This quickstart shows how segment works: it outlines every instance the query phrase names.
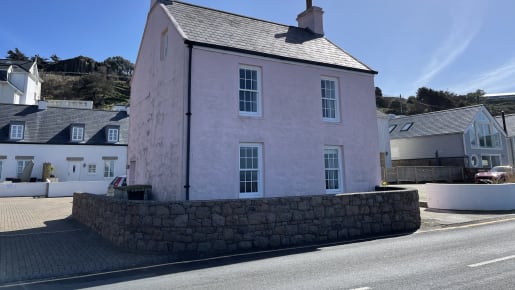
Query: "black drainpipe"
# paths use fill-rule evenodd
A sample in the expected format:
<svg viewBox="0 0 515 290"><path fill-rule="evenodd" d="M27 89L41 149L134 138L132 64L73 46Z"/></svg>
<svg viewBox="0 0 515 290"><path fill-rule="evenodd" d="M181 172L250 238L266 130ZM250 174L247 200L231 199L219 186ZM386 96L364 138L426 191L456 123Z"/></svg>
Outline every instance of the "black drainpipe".
<svg viewBox="0 0 515 290"><path fill-rule="evenodd" d="M186 192L186 200L189 200L190 188L190 155L191 133L191 91L192 69L192 53L193 45L188 43L189 54L188 65L188 75L187 110L186 116L187 118L187 125L186 148L186 183L184 187Z"/></svg>
<svg viewBox="0 0 515 290"><path fill-rule="evenodd" d="M505 118L505 112L503 111L501 111L502 120L503 124L503 130L505 131L506 135L508 135L506 123Z"/></svg>

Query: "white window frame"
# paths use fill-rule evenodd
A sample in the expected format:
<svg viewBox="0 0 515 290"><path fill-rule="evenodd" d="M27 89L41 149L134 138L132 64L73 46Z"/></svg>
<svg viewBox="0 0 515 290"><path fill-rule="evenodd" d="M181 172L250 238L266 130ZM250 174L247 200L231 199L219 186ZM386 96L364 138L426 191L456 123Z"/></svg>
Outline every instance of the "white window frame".
<svg viewBox="0 0 515 290"><path fill-rule="evenodd" d="M322 76L320 82L321 101L322 111L322 115L323 121L330 122L340 122L340 102L339 91L338 86L339 82L337 78L331 77ZM332 96L328 96L325 92L325 90L322 86L322 82L332 82L334 86L334 99ZM328 108L329 109L334 109L334 117L329 117L325 115L327 108L325 104L328 102L334 102L334 108Z"/></svg>
<svg viewBox="0 0 515 290"><path fill-rule="evenodd" d="M342 193L344 189L343 173L342 160L342 150L340 146L324 146L323 158L324 166L324 182L327 195L328 194ZM328 188L327 177L328 171L333 171L338 170L337 174L338 182L338 188ZM330 151L336 151L337 155L337 162L338 168L332 167L327 167L326 160L326 154Z"/></svg>
<svg viewBox="0 0 515 290"><path fill-rule="evenodd" d="M479 167L482 168L492 168L496 166L500 166L502 164L501 159L501 155L497 154L482 154L481 157ZM497 162L499 163L494 165L492 157L497 157L499 162ZM488 164L486 167L483 163L483 160L486 158L488 162Z"/></svg>
<svg viewBox="0 0 515 290"><path fill-rule="evenodd" d="M10 139L15 140L22 140L24 136L24 125L22 124L11 124L10 131Z"/></svg>
<svg viewBox="0 0 515 290"><path fill-rule="evenodd" d="M407 124L406 122L400 130L401 132L405 132L409 130L413 125L415 123L411 122L407 122Z"/></svg>
<svg viewBox="0 0 515 290"><path fill-rule="evenodd" d="M16 170L16 174L17 178L20 178L23 173L23 171L25 167L30 160L20 159L22 160L17 160L16 164L17 166Z"/></svg>
<svg viewBox="0 0 515 290"><path fill-rule="evenodd" d="M119 141L119 129L117 128L108 128L107 139L107 141L111 143L115 143Z"/></svg>
<svg viewBox="0 0 515 290"><path fill-rule="evenodd" d="M263 195L263 161L262 155L263 145L259 143L240 143L238 152L239 174L238 182L239 194L239 198L255 198L262 197ZM257 191L247 192L242 192L241 188L242 184L241 174L244 172L251 172L253 171L257 172ZM243 148L248 148L257 149L257 168L252 168L242 167L242 157L241 152Z"/></svg>
<svg viewBox="0 0 515 290"><path fill-rule="evenodd" d="M255 66L244 65L240 65L238 72L238 105L239 115L242 116L261 117L262 115L262 68ZM242 93L256 93L256 111L249 111L241 110ZM256 73L256 88L246 88L247 82L247 78L244 79L245 87L242 88L242 83L241 72L242 70L254 72ZM255 80L250 79L251 82Z"/></svg>
<svg viewBox="0 0 515 290"><path fill-rule="evenodd" d="M84 127L80 126L73 126L71 132L71 141L75 142L79 142L84 140Z"/></svg>
<svg viewBox="0 0 515 290"><path fill-rule="evenodd" d="M501 133L495 125L485 114L482 113L476 118L472 124L469 129L469 141L472 148L477 149L497 149L502 148ZM479 136L483 132L486 127L490 135ZM490 137L491 146L486 146L486 143L488 143L488 137ZM480 145L483 141L484 145Z"/></svg>
<svg viewBox="0 0 515 290"><path fill-rule="evenodd" d="M87 174L90 175L96 175L97 169L97 168L96 164L88 164L87 167Z"/></svg>
<svg viewBox="0 0 515 290"><path fill-rule="evenodd" d="M115 168L115 160L104 160L104 177L107 178L111 178L115 176L114 174Z"/></svg>

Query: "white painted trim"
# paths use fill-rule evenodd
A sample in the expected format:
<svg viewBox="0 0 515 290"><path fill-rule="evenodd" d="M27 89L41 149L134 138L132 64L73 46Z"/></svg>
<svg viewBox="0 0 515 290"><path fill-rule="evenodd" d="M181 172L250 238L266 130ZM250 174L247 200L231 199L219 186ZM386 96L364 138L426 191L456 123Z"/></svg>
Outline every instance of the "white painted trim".
<svg viewBox="0 0 515 290"><path fill-rule="evenodd" d="M238 150L238 186L239 198L258 198L264 196L263 169L264 171L263 164L263 143L247 143L241 142L243 143L239 143ZM240 180L239 176L241 171L240 157L240 149L243 147L252 147L250 148L258 147L258 192L244 193L240 192Z"/></svg>
<svg viewBox="0 0 515 290"><path fill-rule="evenodd" d="M335 107L336 111L335 114L335 118L329 118L323 117L323 112L322 114L322 118L324 122L338 123L341 120L340 115L341 110L340 105L342 103L340 100L339 80L337 77L321 76L320 81L329 81L334 82L335 86L335 98L336 102ZM323 110L323 106L322 101L323 97L321 94L320 99L321 103L321 107Z"/></svg>
<svg viewBox="0 0 515 290"><path fill-rule="evenodd" d="M338 174L339 188L337 189L326 189L326 193L328 194L343 193L344 191L343 169L343 161L342 163L343 157L342 150L341 146L324 146L323 158L324 166L324 188L325 186L325 169L326 171L325 162L325 151L328 150L337 150L338 154L338 162L339 170Z"/></svg>
<svg viewBox="0 0 515 290"><path fill-rule="evenodd" d="M254 66L245 64L239 64L238 69L238 91L238 103L237 101L239 115L245 117L262 117L263 113L263 101L262 90L263 92L262 83L262 68L258 66ZM239 92L241 88L240 87L240 79L239 74L241 69L251 70L255 70L257 73L257 112L250 112L240 111L239 104Z"/></svg>

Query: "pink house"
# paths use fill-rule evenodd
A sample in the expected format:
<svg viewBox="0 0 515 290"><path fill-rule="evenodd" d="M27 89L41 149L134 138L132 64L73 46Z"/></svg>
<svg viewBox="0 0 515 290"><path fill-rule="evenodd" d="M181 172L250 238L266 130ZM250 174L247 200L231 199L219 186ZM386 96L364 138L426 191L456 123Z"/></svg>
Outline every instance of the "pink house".
<svg viewBox="0 0 515 290"><path fill-rule="evenodd" d="M298 28L175 1L153 1L151 6L143 36L132 82L130 132L128 152L128 184L152 184L154 200L195 200L228 199L342 193L370 191L380 182L379 149L374 90L374 76L376 72L341 49L324 37L322 9L309 5L298 17Z"/></svg>

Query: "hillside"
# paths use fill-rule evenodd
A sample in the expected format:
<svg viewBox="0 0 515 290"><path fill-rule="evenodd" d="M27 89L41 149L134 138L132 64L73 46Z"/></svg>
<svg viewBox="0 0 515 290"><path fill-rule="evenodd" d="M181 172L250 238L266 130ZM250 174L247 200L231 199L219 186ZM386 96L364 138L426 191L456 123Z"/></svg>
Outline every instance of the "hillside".
<svg viewBox="0 0 515 290"><path fill-rule="evenodd" d="M37 56L29 58L17 49L7 51L7 58L14 60L37 60L40 75L43 80L41 92L43 98L48 99L79 100L93 101L95 109L108 109L114 105L128 105L130 96L130 81L134 68L134 64L120 56L109 57L100 62L85 56L79 56L74 58L61 60L58 56L53 55L48 59L43 57Z"/></svg>
<svg viewBox="0 0 515 290"><path fill-rule="evenodd" d="M411 115L443 110L480 104L483 104L493 116L500 115L502 110L507 114L511 114L515 113L515 101L506 100L494 101L486 101L482 96L486 93L481 90L461 95L446 91L438 91L423 87L418 89L416 96L411 96L406 98L383 96L380 88L376 88L376 108L386 114L407 115Z"/></svg>

